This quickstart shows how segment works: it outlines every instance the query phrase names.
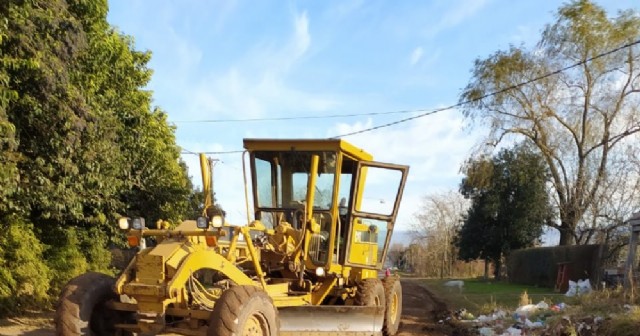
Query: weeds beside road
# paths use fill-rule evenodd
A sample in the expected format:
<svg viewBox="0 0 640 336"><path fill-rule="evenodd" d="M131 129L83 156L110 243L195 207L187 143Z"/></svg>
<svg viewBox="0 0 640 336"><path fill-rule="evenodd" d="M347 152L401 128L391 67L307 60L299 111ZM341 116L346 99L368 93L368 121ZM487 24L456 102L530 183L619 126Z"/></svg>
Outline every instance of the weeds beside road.
<svg viewBox="0 0 640 336"><path fill-rule="evenodd" d="M637 336L640 325L640 314L639 301L633 291L625 292L621 288L615 289L595 290L589 293L574 297L568 297L562 293L554 293L551 289L532 286L526 286L475 279L466 279L462 290L444 286L447 280L421 279L420 281L432 292L443 300L453 313L451 318L456 319L470 330L474 330L481 335L520 335L520 332L527 335L626 336Z"/></svg>
<svg viewBox="0 0 640 336"><path fill-rule="evenodd" d="M462 289L449 287L445 287L444 284L447 280L435 279L425 279L421 281L436 295L442 298L451 310L466 309L476 315L490 312L495 309L515 309L519 304L520 296L526 291L530 299L534 302L538 302L544 300L564 300L564 295L559 293L555 293L552 289L532 286L510 284L502 282L488 281L477 279L464 279L464 285Z"/></svg>

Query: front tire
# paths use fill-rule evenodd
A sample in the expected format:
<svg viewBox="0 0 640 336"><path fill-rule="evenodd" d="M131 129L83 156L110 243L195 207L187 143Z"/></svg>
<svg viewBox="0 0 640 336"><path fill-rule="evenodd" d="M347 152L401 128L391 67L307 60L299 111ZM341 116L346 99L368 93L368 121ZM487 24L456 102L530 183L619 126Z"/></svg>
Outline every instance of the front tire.
<svg viewBox="0 0 640 336"><path fill-rule="evenodd" d="M219 300L215 303L213 311L211 315L207 332L207 336L277 336L279 328L279 322L276 309L270 297L256 286L234 286L229 289L224 291Z"/></svg>
<svg viewBox="0 0 640 336"><path fill-rule="evenodd" d="M380 306L384 307L386 303L385 296L384 288L382 283L380 279L374 278L365 279L358 283L357 290L355 298L355 305L362 306Z"/></svg>
<svg viewBox="0 0 640 336"><path fill-rule="evenodd" d="M104 306L106 302L113 299L117 299L117 295L113 290L114 278L104 274L94 272L90 272L81 275L69 281L62 291L59 300L55 316L56 335L63 336L90 335L97 336L116 335L119 331L113 326L117 323L125 322L125 312L112 311Z"/></svg>
<svg viewBox="0 0 640 336"><path fill-rule="evenodd" d="M386 302L385 315L383 327L383 334L386 336L394 336L398 331L400 323L402 311L402 290L400 280L396 277L386 277L383 281Z"/></svg>

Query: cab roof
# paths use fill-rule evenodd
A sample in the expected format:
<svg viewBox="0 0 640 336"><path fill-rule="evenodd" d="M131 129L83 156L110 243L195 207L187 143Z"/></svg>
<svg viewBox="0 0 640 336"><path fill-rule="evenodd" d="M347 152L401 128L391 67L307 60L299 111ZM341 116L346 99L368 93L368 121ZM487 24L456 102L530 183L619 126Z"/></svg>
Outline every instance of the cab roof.
<svg viewBox="0 0 640 336"><path fill-rule="evenodd" d="M251 152L254 151L289 151L293 150L306 151L339 151L347 154L358 160L367 161L371 161L373 158L371 154L341 139L262 139L251 138L243 140L244 148Z"/></svg>

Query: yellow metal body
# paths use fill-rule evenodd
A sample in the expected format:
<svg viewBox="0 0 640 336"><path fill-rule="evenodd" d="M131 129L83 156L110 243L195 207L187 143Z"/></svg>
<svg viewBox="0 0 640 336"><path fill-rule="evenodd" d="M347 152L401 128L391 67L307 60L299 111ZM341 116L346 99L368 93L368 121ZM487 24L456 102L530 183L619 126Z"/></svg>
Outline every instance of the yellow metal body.
<svg viewBox="0 0 640 336"><path fill-rule="evenodd" d="M342 140L278 140L248 139L244 141L251 170L254 211L250 222L237 226L226 224L222 227L198 229L194 220L184 222L173 230L155 229L129 230L128 235L139 240L154 237L157 244L140 251L117 280L115 290L124 299L113 303L113 308L137 312L137 324L119 327L144 332L172 331L192 335L202 334L206 328L209 312L226 287L238 285L252 285L262 288L279 308L333 304L349 305L356 292L356 284L363 279L377 278L388 244L409 167L374 163L370 154ZM395 170L401 175L392 214L362 213L363 195L368 171L374 168ZM210 161L201 155L205 196L205 217L213 205L211 194ZM305 180L302 203L293 202L301 193L297 186ZM167 325L167 316L171 316L171 326Z"/></svg>

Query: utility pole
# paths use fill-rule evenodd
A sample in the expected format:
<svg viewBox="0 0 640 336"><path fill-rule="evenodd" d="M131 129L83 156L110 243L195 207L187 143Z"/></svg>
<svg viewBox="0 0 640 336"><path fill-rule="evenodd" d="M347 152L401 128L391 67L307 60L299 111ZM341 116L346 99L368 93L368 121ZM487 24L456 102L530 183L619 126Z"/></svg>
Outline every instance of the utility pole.
<svg viewBox="0 0 640 336"><path fill-rule="evenodd" d="M204 153L199 153L202 176L203 196L203 204L205 214L209 208L213 208L215 203L214 199L213 178L213 166L220 160L206 157Z"/></svg>
<svg viewBox="0 0 640 336"><path fill-rule="evenodd" d="M217 163L221 160L208 157L207 159L209 163L210 172L211 180L211 186L212 198L214 198L213 203L215 203L215 193L214 184L215 180L214 177L214 168Z"/></svg>

